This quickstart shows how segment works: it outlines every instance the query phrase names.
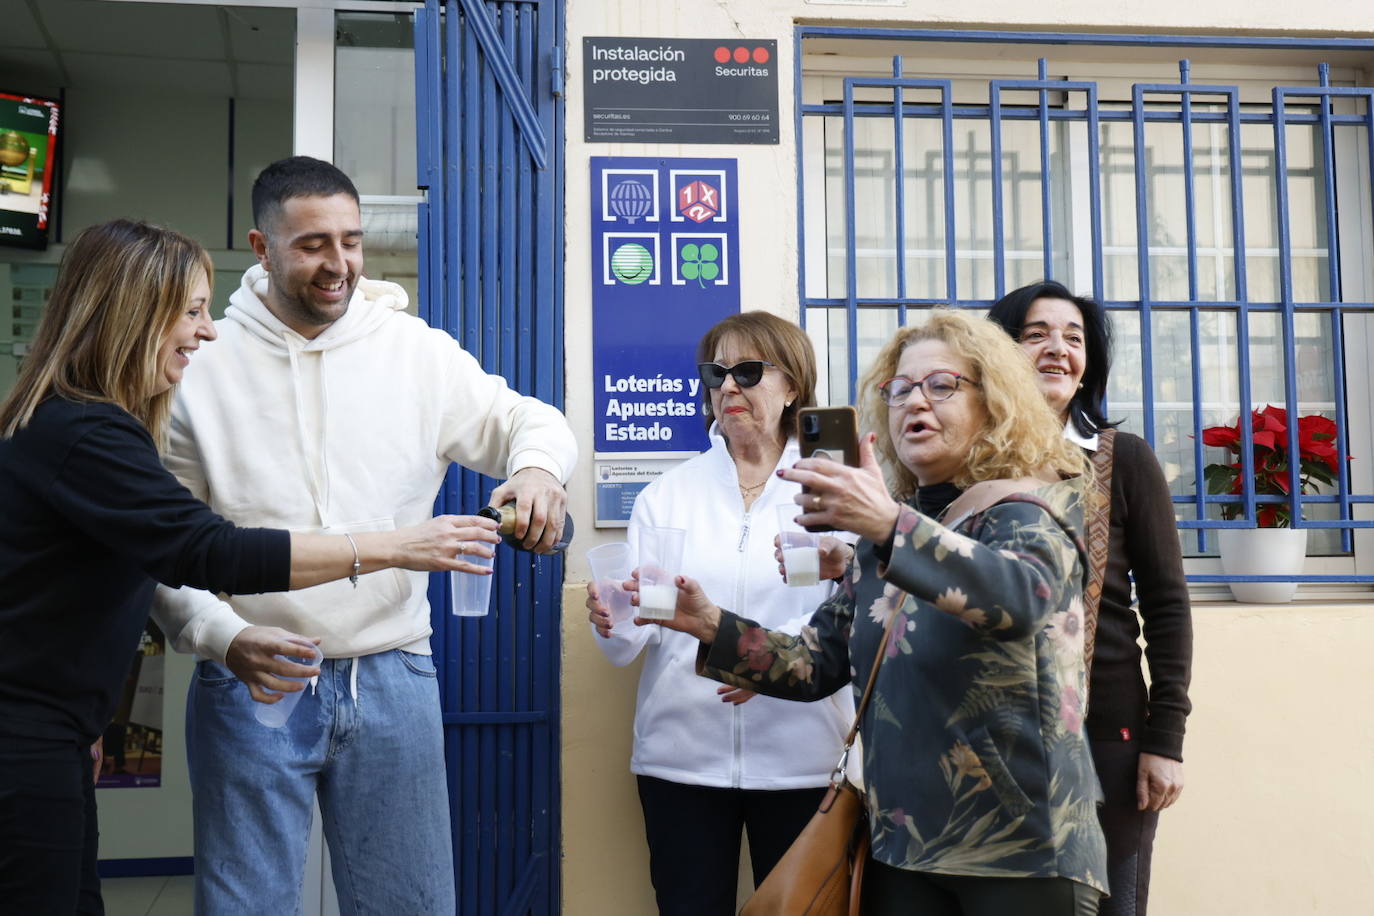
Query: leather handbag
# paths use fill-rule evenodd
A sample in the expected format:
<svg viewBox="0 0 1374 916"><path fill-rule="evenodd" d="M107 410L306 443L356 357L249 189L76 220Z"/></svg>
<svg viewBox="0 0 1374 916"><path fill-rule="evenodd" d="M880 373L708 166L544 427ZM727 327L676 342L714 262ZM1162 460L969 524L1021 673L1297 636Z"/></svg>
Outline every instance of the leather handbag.
<svg viewBox="0 0 1374 916"><path fill-rule="evenodd" d="M864 863L869 855L870 835L863 796L845 777L847 762L881 665L893 623L901 614L894 612L887 624L862 697L827 790L816 813L742 908L740 916L859 916Z"/></svg>

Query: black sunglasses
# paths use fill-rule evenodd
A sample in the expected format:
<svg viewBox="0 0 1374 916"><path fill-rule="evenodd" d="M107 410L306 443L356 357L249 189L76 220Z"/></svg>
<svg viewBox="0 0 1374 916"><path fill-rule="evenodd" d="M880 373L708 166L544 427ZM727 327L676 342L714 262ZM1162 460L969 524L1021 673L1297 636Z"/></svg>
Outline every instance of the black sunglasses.
<svg viewBox="0 0 1374 916"><path fill-rule="evenodd" d="M761 360L744 360L730 367L726 367L714 362L705 362L698 365L699 374L705 387L709 389L717 389L722 386L727 375L733 376L739 387L748 388L755 386L761 381L766 367L774 364Z"/></svg>

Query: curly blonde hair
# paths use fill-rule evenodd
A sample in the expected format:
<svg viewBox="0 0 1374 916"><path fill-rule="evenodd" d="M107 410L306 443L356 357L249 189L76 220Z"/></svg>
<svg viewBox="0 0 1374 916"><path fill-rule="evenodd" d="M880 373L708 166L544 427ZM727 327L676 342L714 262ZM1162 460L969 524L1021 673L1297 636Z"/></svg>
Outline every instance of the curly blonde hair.
<svg viewBox="0 0 1374 916"><path fill-rule="evenodd" d="M1032 364L1018 345L995 323L958 311L937 307L923 325L900 328L880 352L860 382L858 405L863 428L876 434L875 447L894 497L905 500L914 494L917 484L914 473L899 462L888 428L889 409L882 400L878 386L896 374L902 352L913 343L936 339L969 364L976 386L961 388L960 395L980 398L988 415L983 430L972 446L952 482L964 489L980 481L1027 476L1050 469L1064 476L1089 474L1091 468L1081 449L1063 437L1063 426L1038 390Z"/></svg>

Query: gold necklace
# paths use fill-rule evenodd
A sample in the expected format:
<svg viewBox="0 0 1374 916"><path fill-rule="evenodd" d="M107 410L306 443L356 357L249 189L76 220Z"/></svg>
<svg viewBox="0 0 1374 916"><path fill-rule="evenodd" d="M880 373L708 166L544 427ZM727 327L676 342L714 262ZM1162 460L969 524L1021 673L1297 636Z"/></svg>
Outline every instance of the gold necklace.
<svg viewBox="0 0 1374 916"><path fill-rule="evenodd" d="M752 486L746 487L741 484L737 484L738 487L742 494L746 495L765 486L769 478L765 476L764 480L759 483Z"/></svg>

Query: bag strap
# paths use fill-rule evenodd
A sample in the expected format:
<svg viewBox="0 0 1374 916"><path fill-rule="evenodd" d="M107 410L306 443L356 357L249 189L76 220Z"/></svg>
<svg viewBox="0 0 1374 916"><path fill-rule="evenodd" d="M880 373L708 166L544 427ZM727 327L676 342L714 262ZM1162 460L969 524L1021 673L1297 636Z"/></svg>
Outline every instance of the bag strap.
<svg viewBox="0 0 1374 916"><path fill-rule="evenodd" d="M884 629L872 667L861 699L857 707L853 723L845 739L841 756L831 776L831 784L836 786L843 777L846 769L848 756L857 736L861 721L872 694L879 668L885 656L887 644L895 621L901 615L900 608L905 602L908 593L900 589L897 594L901 600L896 606Z"/></svg>
<svg viewBox="0 0 1374 916"><path fill-rule="evenodd" d="M1091 460L1095 471L1094 497L1087 513L1085 535L1089 561L1088 578L1084 591L1084 647L1085 671L1090 676L1095 646L1095 641L1110 538L1110 523L1114 445L1116 430L1109 428L1100 431L1097 450L1092 453Z"/></svg>

